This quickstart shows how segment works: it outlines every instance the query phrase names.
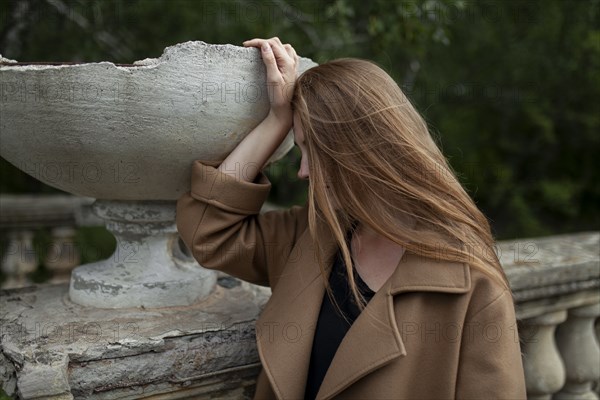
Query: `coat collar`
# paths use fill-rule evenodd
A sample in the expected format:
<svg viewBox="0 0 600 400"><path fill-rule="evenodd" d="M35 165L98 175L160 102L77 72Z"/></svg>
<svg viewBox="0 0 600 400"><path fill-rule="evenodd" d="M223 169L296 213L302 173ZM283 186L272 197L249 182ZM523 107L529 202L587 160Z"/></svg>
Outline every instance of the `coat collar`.
<svg viewBox="0 0 600 400"><path fill-rule="evenodd" d="M317 395L317 400L330 399L359 379L395 359L407 355L395 317L394 295L411 291L425 291L451 293L464 293L470 290L471 278L467 264L441 262L406 251L395 271L373 297L352 325L342 341L331 363ZM296 255L291 257L279 280L276 288L256 323L258 351L266 374L278 399L297 399L303 397L307 378L313 339L325 288L316 259L312 241L308 228L298 244ZM326 262L326 273L328 278L338 245L324 224L317 227L320 244L323 248Z"/></svg>

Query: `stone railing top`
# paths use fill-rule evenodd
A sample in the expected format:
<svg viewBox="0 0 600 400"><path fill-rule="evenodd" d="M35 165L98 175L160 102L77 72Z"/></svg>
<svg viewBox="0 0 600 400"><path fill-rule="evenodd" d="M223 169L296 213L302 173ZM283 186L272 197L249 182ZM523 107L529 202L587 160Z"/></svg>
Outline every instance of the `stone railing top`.
<svg viewBox="0 0 600 400"><path fill-rule="evenodd" d="M498 242L497 253L505 271L517 300L527 300L569 293L600 286L600 232L580 232L582 233L564 234L538 238L524 238Z"/></svg>
<svg viewBox="0 0 600 400"><path fill-rule="evenodd" d="M90 208L95 199L88 197L81 197L69 195L53 194L0 194L0 227L5 228L21 228L26 229L43 227L66 226L85 226L104 225L104 221L92 214Z"/></svg>
<svg viewBox="0 0 600 400"><path fill-rule="evenodd" d="M43 227L72 226L103 226L106 222L92 212L92 205L96 199L90 197L56 194L0 194L0 227L4 229L33 229ZM283 208L273 203L266 202L261 209L262 212Z"/></svg>

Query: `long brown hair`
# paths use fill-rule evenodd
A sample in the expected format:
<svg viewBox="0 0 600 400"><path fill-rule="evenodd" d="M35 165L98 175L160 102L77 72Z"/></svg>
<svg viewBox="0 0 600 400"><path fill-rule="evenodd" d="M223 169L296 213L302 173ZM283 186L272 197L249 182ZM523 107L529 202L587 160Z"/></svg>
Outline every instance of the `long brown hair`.
<svg viewBox="0 0 600 400"><path fill-rule="evenodd" d="M392 78L374 62L353 58L341 58L324 63L305 71L296 81L292 99L292 108L298 115L303 131L307 149L309 168L308 218L310 231L314 239L318 220L327 224L340 248L346 266L350 289L361 312L367 304L358 290L352 271L353 261L345 238L354 221L359 221L413 253L436 259L466 263L486 274L508 289L508 282L494 249L495 244L488 221L461 185L454 172L433 139L425 121ZM325 277L322 253L319 243L314 242L321 271ZM327 293L337 306L326 279ZM412 224L405 224L408 219L416 222Z"/></svg>

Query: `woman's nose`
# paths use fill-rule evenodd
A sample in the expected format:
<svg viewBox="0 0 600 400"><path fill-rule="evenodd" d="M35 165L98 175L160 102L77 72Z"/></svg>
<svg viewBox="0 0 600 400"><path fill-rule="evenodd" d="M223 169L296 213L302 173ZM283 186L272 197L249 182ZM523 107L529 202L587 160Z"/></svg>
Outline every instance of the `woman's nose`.
<svg viewBox="0 0 600 400"><path fill-rule="evenodd" d="M302 169L301 167L298 171L297 175L299 179L301 179L305 180L309 178L308 171L304 171L303 167Z"/></svg>

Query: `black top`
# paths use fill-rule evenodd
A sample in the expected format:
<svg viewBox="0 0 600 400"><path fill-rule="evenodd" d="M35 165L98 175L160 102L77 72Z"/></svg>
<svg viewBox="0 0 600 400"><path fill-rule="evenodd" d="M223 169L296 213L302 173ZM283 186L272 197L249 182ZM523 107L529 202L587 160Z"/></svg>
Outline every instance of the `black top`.
<svg viewBox="0 0 600 400"><path fill-rule="evenodd" d="M329 279L334 297L339 306L350 322L346 322L325 292L318 319L313 344L304 399L314 400L329 366L343 338L360 312L348 285L348 281L344 262L342 257L341 250L338 250ZM354 276L359 290L368 303L375 293L368 286L360 277L353 267ZM349 241L350 230L347 237Z"/></svg>

